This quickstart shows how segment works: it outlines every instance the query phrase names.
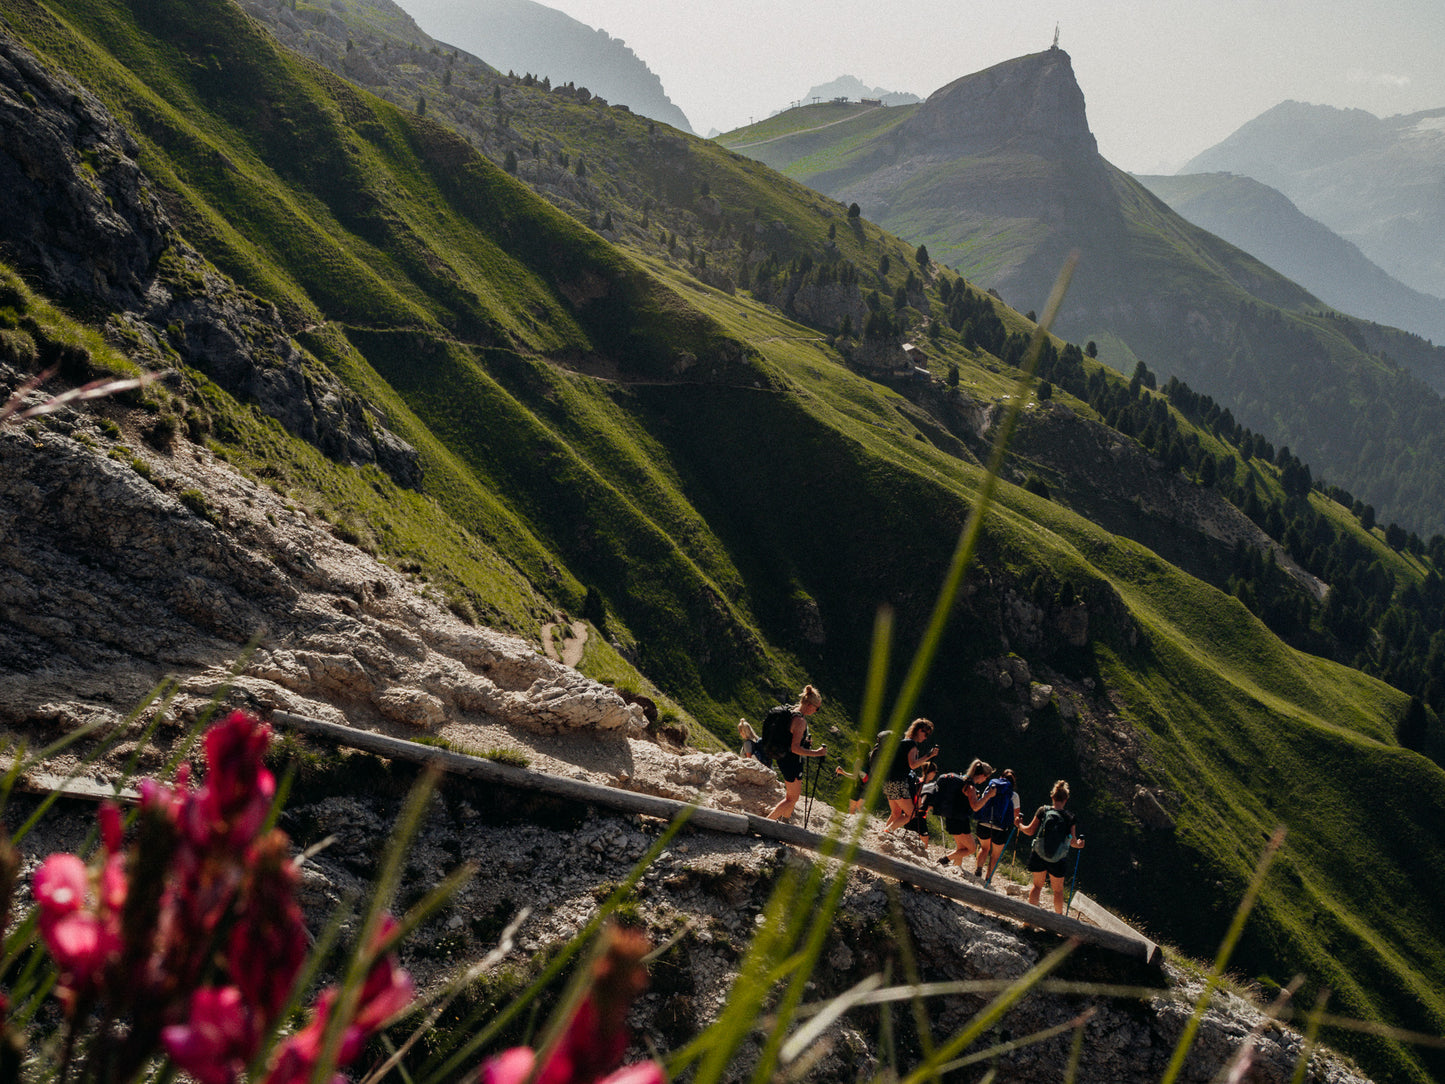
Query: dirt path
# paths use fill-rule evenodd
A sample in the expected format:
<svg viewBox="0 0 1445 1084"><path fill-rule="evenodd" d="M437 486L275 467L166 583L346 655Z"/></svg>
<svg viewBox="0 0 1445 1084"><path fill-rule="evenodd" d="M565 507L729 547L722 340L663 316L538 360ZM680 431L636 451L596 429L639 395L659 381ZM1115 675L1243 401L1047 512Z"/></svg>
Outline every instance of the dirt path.
<svg viewBox="0 0 1445 1084"><path fill-rule="evenodd" d="M561 625L560 621L544 624L541 630L541 639L544 652L547 657L571 667L576 668L581 661L589 635L586 623L578 620L565 627L560 656L555 642L554 633Z"/></svg>

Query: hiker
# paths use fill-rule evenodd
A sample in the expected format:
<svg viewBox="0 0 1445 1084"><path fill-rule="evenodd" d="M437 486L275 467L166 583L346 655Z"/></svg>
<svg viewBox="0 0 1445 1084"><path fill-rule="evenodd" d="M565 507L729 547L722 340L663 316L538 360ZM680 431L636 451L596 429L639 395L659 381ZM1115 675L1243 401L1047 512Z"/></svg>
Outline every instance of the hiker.
<svg viewBox="0 0 1445 1084"><path fill-rule="evenodd" d="M965 773L945 773L937 778L931 808L942 818L944 830L954 837L955 849L939 858L939 865L951 864L961 867L963 858L974 853L977 847L974 837L975 818L978 810L985 804L985 788L992 771L991 766L976 757Z"/></svg>
<svg viewBox="0 0 1445 1084"><path fill-rule="evenodd" d="M1011 769L1004 769L1001 773L988 781L984 795L985 801L978 811L978 847L975 874L991 877L994 868L1001 859L1014 829L1021 820L1020 805L1015 776Z"/></svg>
<svg viewBox="0 0 1445 1084"><path fill-rule="evenodd" d="M738 732L742 742L740 754L744 759L749 758L762 759L756 755L761 739L746 718L739 718Z"/></svg>
<svg viewBox="0 0 1445 1084"><path fill-rule="evenodd" d="M883 786L884 794L889 803L890 816L882 831L887 832L908 822L912 815L913 798L909 776L923 764L934 759L940 751L937 744L925 753L922 746L933 734L934 724L924 717L913 720L899 745Z"/></svg>
<svg viewBox="0 0 1445 1084"><path fill-rule="evenodd" d="M804 688L797 703L786 710L791 716L787 731L787 743L780 748L776 745L762 751L777 759L785 784L785 797L766 815L767 819L784 820L789 818L802 792L802 778L804 770L804 757L823 757L826 753L826 745L810 749L807 718L821 707L822 695L809 683ZM769 746L769 724L764 720L764 744ZM769 718L778 718L782 713L775 709L769 713Z"/></svg>
<svg viewBox="0 0 1445 1084"><path fill-rule="evenodd" d="M1033 875L1033 884L1029 897L1029 903L1039 907L1045 875L1049 876L1054 911L1062 915L1064 911L1064 880L1067 875L1067 862L1069 851L1081 849L1084 845L1074 814L1065 808L1070 796L1070 789L1066 781L1060 780L1054 784L1050 794L1051 804L1039 807L1030 823L1020 826L1019 831L1035 838L1029 854L1027 868Z"/></svg>
<svg viewBox="0 0 1445 1084"><path fill-rule="evenodd" d="M862 806L864 791L874 775L881 770L882 754L892 735L892 730L884 729L877 733L865 766L855 772L839 767L835 768L835 774L854 780L848 789L849 806L848 815L854 815Z"/></svg>
<svg viewBox="0 0 1445 1084"><path fill-rule="evenodd" d="M867 785L870 777L866 770L861 770L857 772L849 771L838 765L835 769L835 775L846 777L851 781L847 788L848 806L848 815L852 815L858 812L862 805L864 789Z"/></svg>
<svg viewBox="0 0 1445 1084"><path fill-rule="evenodd" d="M934 789L934 783L938 775L937 765L926 762L917 769L910 815L910 819L904 825L904 830L918 832L923 842L925 856L931 839L927 819L929 811L929 798Z"/></svg>

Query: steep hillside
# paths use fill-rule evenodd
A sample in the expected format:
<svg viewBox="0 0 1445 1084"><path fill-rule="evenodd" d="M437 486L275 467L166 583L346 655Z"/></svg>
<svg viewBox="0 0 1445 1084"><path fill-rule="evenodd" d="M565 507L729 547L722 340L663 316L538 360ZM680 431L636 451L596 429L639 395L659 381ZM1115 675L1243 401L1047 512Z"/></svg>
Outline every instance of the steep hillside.
<svg viewBox="0 0 1445 1084"><path fill-rule="evenodd" d="M5 433L4 650L33 692L6 703L6 721L45 726L126 696L106 675L172 669L188 687L218 686L222 656L259 637L237 684L263 708L293 696L430 737L455 721L497 714L482 653L456 623L475 620L533 637L560 612L587 617L597 634L581 666L629 691L665 694L663 720L705 746L811 678L829 695L814 732L842 749L854 735L878 606L895 613L895 679L921 636L960 529L987 480L978 464L1009 402L1032 323L854 213L721 148L662 130L644 118L496 75L480 106L502 150L526 149L512 177L431 115L394 107L280 46L232 4L61 0L13 5L3 37L4 251L18 269L0 296L6 388L55 360L68 380L135 365L173 371L116 415L80 410ZM1445 1023L1442 897L1428 881L1445 857L1419 815L1445 798L1434 718L1406 727L1408 696L1357 669L1290 647L1264 623L1287 611L1333 645L1357 634L1389 664L1426 661L1441 560L1386 540L1309 482L1307 469L1183 389L1128 384L1075 346L1050 341L1042 352L1050 383L1028 394L1019 443L935 668L917 701L959 761L976 752L1016 768L1030 802L1056 777L1074 780L1098 893L1203 954L1215 947L1266 835L1282 820L1293 832L1284 875L1268 886L1239 959L1252 977L1331 986L1340 1011L1437 1034ZM1422 1080L1441 1068L1429 1050L1333 1030L1381 1079ZM155 617L135 617L136 570L169 560L180 571ZM1314 551L1340 559L1336 612L1318 603ZM347 546L378 557L389 575L332 574ZM423 618L387 618L401 584L431 595ZM289 619L290 576L328 586ZM1338 795L1371 786L1372 832ZM598 231L556 210L522 184L532 180ZM242 559L228 541L248 532L266 544ZM131 513L90 522L112 495ZM1404 900L1381 887L1413 878L1418 891Z"/></svg>
<svg viewBox="0 0 1445 1084"><path fill-rule="evenodd" d="M1279 191L1246 177L1222 173L1167 176L1141 176L1136 179L1186 219L1246 251L1299 284L1330 306L1388 327L1401 329L1445 345L1445 301L1406 287L1364 256L1358 247L1306 215ZM1411 352L1403 342L1396 342L1388 352L1424 377L1437 391L1445 390L1445 373L1441 373L1439 353L1422 348Z"/></svg>
<svg viewBox="0 0 1445 1084"><path fill-rule="evenodd" d="M1286 194L1298 207L1356 245L1375 263L1412 288L1445 299L1445 209L1438 182L1445 165L1445 108L1380 119L1365 111L1286 101L1255 118L1216 146L1201 153L1180 169L1180 173L1229 172L1253 178Z"/></svg>
<svg viewBox="0 0 1445 1084"><path fill-rule="evenodd" d="M591 92L688 133L692 130L682 110L669 99L658 76L621 39L613 38L603 28L594 29L557 10L531 0L483 0L463 6L436 0L410 0L404 7L430 33L480 56L495 67L588 88Z"/></svg>
<svg viewBox="0 0 1445 1084"><path fill-rule="evenodd" d="M1442 349L1399 338L1401 358L1362 321L1337 317L1304 289L1230 244L1192 225L1098 155L1067 53L1053 49L960 78L914 108L888 110L762 143L746 128L720 140L843 201L855 201L866 215L1023 309L1039 309L1067 253L1080 252L1080 267L1057 326L1068 339L1097 342L1101 357L1128 373L1139 360L1214 397L1249 426L1285 443L1321 474L1361 496L1381 514L1425 535L1441 531L1445 482L1438 434L1445 430L1445 406L1411 364L1439 373ZM781 117L771 127L787 131Z"/></svg>

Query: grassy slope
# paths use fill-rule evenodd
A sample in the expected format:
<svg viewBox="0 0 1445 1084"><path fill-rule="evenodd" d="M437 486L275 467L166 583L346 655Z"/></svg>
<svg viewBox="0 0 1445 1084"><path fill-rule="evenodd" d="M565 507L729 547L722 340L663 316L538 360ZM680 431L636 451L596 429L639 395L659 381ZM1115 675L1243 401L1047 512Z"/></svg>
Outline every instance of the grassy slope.
<svg viewBox="0 0 1445 1084"><path fill-rule="evenodd" d="M542 597L573 600L594 579L641 649L645 668L717 726L738 709L756 712L762 686L817 676L831 694L825 720L846 726L876 603L899 608L901 650L911 646L978 481L978 469L923 441L902 401L844 369L813 334L753 305L698 286L660 259L646 273L473 159L453 140L278 54L253 58L276 112L293 116L291 136L203 118L206 98L175 73L205 82L208 66L158 47L130 24L125 10L74 3L73 13L135 70L168 85L166 101L27 9L33 32L62 62L93 74L114 107L144 120L145 166L186 200L186 228L248 285L329 326L307 339L316 355L380 402L424 454L430 494L461 526L438 525L451 548L440 565L499 562L469 588L483 604L518 622ZM1040 568L1123 598L1145 633L1142 648L1103 637L1090 664L1124 697L1127 717L1153 729L1155 770L1189 801L1179 815L1179 842L1145 840L1161 865L1133 876L1122 869L1130 828L1093 836L1090 860L1117 880L1114 903L1136 900L1192 947L1206 948L1216 930L1194 926L1200 880L1219 881L1216 918L1227 913L1273 820L1299 823L1291 853L1300 885L1274 883L1249 958L1257 969L1306 966L1350 993L1353 1010L1439 1030L1442 914L1429 898L1395 904L1375 885L1440 857L1403 816L1417 797L1439 801L1440 772L1388 742L1400 697L1379 683L1284 648L1229 599L1055 505L1007 486L986 546L991 574L1024 578ZM985 630L962 628L921 705L944 721L950 745L1013 758L1027 787L1081 770L1066 724L1048 714L1029 737L998 738L988 706L970 662L1002 649ZM539 354L642 349L644 373L676 343L716 353L734 335L758 352L752 363L724 359L717 380L607 383L556 368ZM297 446L293 475L370 518L376 510L342 471ZM591 271L620 280L627 325L617 326L568 301L564 290ZM394 500L397 526L374 527L390 546L441 546L418 533L436 504ZM304 138L361 188L334 190L315 161L292 178L282 168ZM1382 852L1358 826L1360 779L1376 788L1390 838ZM764 185L752 197L817 234L829 218ZM719 150L694 150L718 184L746 184L751 168ZM1103 785L1081 793L1081 807L1102 829L1117 810ZM999 390L1000 376L959 353L964 385ZM810 646L796 617L801 605L816 603L828 640ZM238 449L292 446L272 431L231 435ZM1408 1078L1404 1054L1376 1054ZM234 168L206 172L218 148ZM1305 913L1331 924L1326 934L1306 927ZM463 188L456 169L489 188ZM538 268L542 251L557 256L557 267ZM194 18L228 12L199 4ZM241 52L244 27L226 45Z"/></svg>

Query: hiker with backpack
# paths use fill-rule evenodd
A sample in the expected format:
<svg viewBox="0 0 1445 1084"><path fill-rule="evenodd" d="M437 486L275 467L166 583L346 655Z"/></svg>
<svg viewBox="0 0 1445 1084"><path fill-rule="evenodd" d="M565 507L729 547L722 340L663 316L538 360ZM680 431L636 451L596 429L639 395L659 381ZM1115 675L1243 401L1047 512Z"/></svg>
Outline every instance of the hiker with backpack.
<svg viewBox="0 0 1445 1084"><path fill-rule="evenodd" d="M934 724L926 718L917 718L910 725L898 747L885 779L883 790L890 807L890 816L882 831L886 833L907 823L913 815L913 797L910 775L922 765L934 759L940 751L936 744L925 753L924 745L933 734Z"/></svg>
<svg viewBox="0 0 1445 1084"><path fill-rule="evenodd" d="M1051 804L1039 807L1031 821L1018 829L1024 834L1034 837L1026 868L1033 874L1033 884L1029 897L1029 903L1039 907L1045 875L1049 876L1054 910L1059 914L1064 914L1064 880L1067 875L1067 859L1070 852L1085 846L1074 814L1065 808L1071 791L1065 780L1058 780L1051 790Z"/></svg>
<svg viewBox="0 0 1445 1084"><path fill-rule="evenodd" d="M974 853L977 847L974 837L977 813L986 802L986 784L992 773L991 767L979 758L975 758L965 773L946 773L938 778L930 808L942 817L944 830L954 837L955 849L939 858L939 865L951 864L961 867L964 857Z"/></svg>
<svg viewBox="0 0 1445 1084"><path fill-rule="evenodd" d="M1001 773L988 781L984 794L985 801L978 811L978 833L979 843L975 873L991 880L996 865L1002 858L1016 828L1021 820L1020 805L1015 776L1011 769L1004 769Z"/></svg>
<svg viewBox="0 0 1445 1084"><path fill-rule="evenodd" d="M883 752L893 733L891 729L883 729L876 734L874 743L868 755L867 762L859 771L851 771L840 766L835 769L835 774L849 778L852 782L848 788L848 816L858 812L862 805L864 792L872 777L880 771L883 765Z"/></svg>
<svg viewBox="0 0 1445 1084"><path fill-rule="evenodd" d="M912 803L910 818L904 825L905 831L918 833L923 842L925 856L931 839L927 818L930 811L931 797L938 774L937 766L932 763L925 763L918 768L914 774Z"/></svg>
<svg viewBox="0 0 1445 1084"><path fill-rule="evenodd" d="M804 688L796 705L775 707L768 712L763 721L760 745L754 749L754 755L766 763L777 762L785 783L785 796L766 816L768 820L787 820L801 796L805 757L823 757L826 753L826 745L812 749L806 720L821 707L822 695L809 683Z"/></svg>
<svg viewBox="0 0 1445 1084"><path fill-rule="evenodd" d="M746 718L740 718L738 726L739 737L743 740L739 755L745 759L750 758L762 759L757 754L757 750L761 742L761 737L756 732Z"/></svg>

